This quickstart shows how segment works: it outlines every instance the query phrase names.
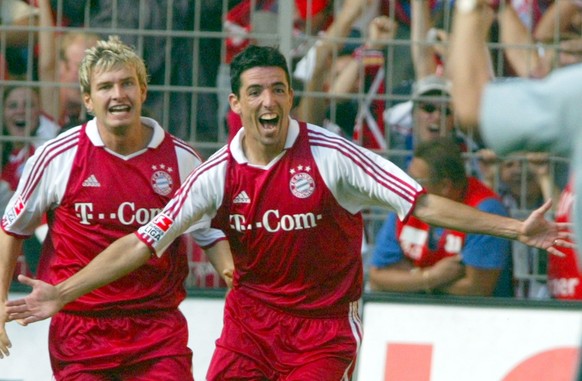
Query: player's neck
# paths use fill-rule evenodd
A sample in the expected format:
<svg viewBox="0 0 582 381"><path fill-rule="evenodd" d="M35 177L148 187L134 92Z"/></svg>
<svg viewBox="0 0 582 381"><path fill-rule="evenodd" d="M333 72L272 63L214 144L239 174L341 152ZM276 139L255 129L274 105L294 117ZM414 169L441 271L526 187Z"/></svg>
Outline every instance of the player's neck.
<svg viewBox="0 0 582 381"><path fill-rule="evenodd" d="M269 146L258 144L253 144L250 139L243 137L242 142L242 149L245 156L250 164L254 165L263 166L267 165L273 161L276 157L280 155L283 150L283 147L275 146Z"/></svg>
<svg viewBox="0 0 582 381"><path fill-rule="evenodd" d="M139 126L130 126L113 129L103 128L99 128L99 132L106 147L110 150L122 155L129 155L139 151L147 147L151 140L153 135L153 129L140 123Z"/></svg>

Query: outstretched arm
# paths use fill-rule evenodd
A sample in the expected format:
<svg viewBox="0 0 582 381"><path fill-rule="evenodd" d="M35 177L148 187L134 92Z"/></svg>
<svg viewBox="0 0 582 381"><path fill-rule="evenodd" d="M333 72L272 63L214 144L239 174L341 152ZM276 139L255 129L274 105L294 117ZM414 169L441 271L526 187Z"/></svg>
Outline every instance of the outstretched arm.
<svg viewBox="0 0 582 381"><path fill-rule="evenodd" d="M75 300L85 294L118 279L145 264L151 256L151 250L135 234L131 233L117 240L92 260L89 264L74 275L56 286L52 286L44 282L19 275L19 280L23 283L33 287L33 291L29 295L22 299L6 302L6 310L9 320L21 320L20 323L24 325L49 318L55 314L68 303Z"/></svg>
<svg viewBox="0 0 582 381"><path fill-rule="evenodd" d="M510 239L517 240L527 245L546 250L551 254L563 256L556 246L567 247L573 247L573 245L565 241L572 235L567 232L569 224L556 223L545 219L545 213L551 209L551 200L547 201L544 205L532 212L528 218L524 221L498 215L483 212L476 209L440 196L429 194L421 196L414 210L414 215L429 224L466 232L484 234Z"/></svg>

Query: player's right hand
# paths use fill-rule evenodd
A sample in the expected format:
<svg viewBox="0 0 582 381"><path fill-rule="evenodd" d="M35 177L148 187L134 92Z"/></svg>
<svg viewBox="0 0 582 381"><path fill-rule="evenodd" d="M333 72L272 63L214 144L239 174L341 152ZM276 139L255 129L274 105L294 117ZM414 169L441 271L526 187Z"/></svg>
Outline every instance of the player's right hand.
<svg viewBox="0 0 582 381"><path fill-rule="evenodd" d="M17 320L19 324L25 326L32 323L49 318L58 312L64 305L59 296L57 288L45 282L27 277L19 274L18 279L20 282L33 288L32 292L24 298L13 300L6 302L6 307L7 321Z"/></svg>
<svg viewBox="0 0 582 381"><path fill-rule="evenodd" d="M0 306L0 359L9 356L10 352L9 353L9 348L11 348L11 343L8 337L7 333L5 329L5 324L8 320L8 316L5 309L5 307L2 303Z"/></svg>

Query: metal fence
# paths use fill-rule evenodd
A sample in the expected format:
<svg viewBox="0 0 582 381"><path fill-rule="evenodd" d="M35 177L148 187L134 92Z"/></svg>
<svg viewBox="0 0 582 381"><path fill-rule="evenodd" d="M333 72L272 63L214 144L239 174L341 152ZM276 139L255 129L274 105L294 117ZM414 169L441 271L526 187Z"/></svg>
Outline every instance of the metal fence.
<svg viewBox="0 0 582 381"><path fill-rule="evenodd" d="M226 142L229 132L226 120L227 105L229 52L245 41L278 46L287 57L291 68L294 72L301 60L320 38L315 18L307 12L299 27L294 1L249 0L249 14L238 17L249 22L245 25L235 23L231 11L245 1L225 0L30 0L33 7L49 2L54 16L52 24L42 20L37 9L22 13L28 21L16 23L3 13L0 28L0 86L3 90L13 86L27 86L39 90L48 89L55 103L62 88L77 88L78 84L60 81L56 69L52 80L41 80L40 54L50 54L56 65L63 64L63 35L70 32L94 33L100 36L117 35L134 46L146 62L151 75L146 110L169 131L189 142L207 157ZM408 100L414 76L411 54L411 25L398 19L400 7L410 1L375 0L368 4L366 10L353 26L352 33L338 40L350 55L366 41L368 24L378 12L384 12L399 24L395 38L384 45L386 61L383 80L386 90L380 94L370 94L364 85L351 92L332 96L324 91L307 92L300 79L294 77L297 99L307 96L326 99L328 109L326 118L332 125L342 118L340 104L348 99L357 110L370 105L370 99L382 101L388 107ZM204 257L193 253L189 285L193 287L221 287L213 280L206 282L212 271ZM515 274L518 282L544 282L544 268L520 262L525 256L518 256ZM396 160L410 155L410 150L393 145L395 131L388 126L382 131L386 145L376 151ZM493 59L493 72L504 76L508 71L502 50L509 47L492 38L490 45ZM367 211L365 216L367 223L368 250L374 246L374 234L385 215L383 211ZM452 12L448 1L439 0L440 10L435 16L434 23L446 31L450 30ZM559 187L567 180L567 163L564 159L551 157L550 170ZM521 216L527 211L527 165L523 165L523 189L512 215ZM0 137L0 152L11 141L33 141L35 137L14 138L5 132L4 116L0 121L4 132ZM53 37L53 49L47 53L39 47L40 37L48 34ZM337 0L327 8L333 18L342 11L343 1ZM332 56L330 68L340 61L340 52L336 51ZM467 152L467 160L476 160L475 153ZM307 7L314 6L320 1L307 0ZM0 104L5 105L4 91L0 95ZM521 48L540 49L537 44ZM29 112L27 119L35 117Z"/></svg>

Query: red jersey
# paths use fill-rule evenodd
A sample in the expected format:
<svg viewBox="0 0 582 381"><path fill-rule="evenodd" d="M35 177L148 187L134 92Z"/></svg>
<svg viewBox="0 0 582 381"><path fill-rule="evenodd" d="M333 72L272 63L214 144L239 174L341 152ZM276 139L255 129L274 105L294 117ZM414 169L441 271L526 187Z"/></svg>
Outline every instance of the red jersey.
<svg viewBox="0 0 582 381"><path fill-rule="evenodd" d="M212 227L222 230L228 238L235 263L234 288L256 300L300 316L347 316L351 304L361 297L363 272L361 251L363 227L360 211L364 208L378 206L394 211L403 219L409 215L417 198L423 191L419 184L392 163L324 129L291 120L284 152L267 165L257 166L249 164L241 145L244 128L227 146L220 150L194 171L162 213L137 232L137 236L161 256L169 243L201 215L213 216Z"/></svg>
<svg viewBox="0 0 582 381"><path fill-rule="evenodd" d="M323 180L311 153L306 129L302 129L294 147L286 153L285 158L267 171L249 165L238 166L231 156L227 164L227 179L224 202L213 221L213 227L226 231L235 258L238 282L247 286L245 292L263 300L265 295L269 296L269 303L280 308L294 308L300 305L308 306L312 313L317 310L327 310L336 305L344 307L361 296L362 288L362 258L361 253L363 225L361 214L352 214L340 207ZM244 225L253 221L261 223L262 229L247 230ZM245 202L237 195L244 195L255 202ZM265 194L266 189L279 190ZM326 272L321 272L322 264L326 266ZM322 237L336 237L337 239L322 239Z"/></svg>
<svg viewBox="0 0 582 381"><path fill-rule="evenodd" d="M43 215L47 211L49 231L43 245L38 277L51 284L62 282L77 272L116 239L135 231L138 227L146 223L162 209L187 176L201 161L192 148L182 141L168 134L153 119L143 118L142 122L154 130L152 141L146 149L128 156L119 155L105 148L94 121L66 132L42 146L27 163L22 179L2 221L2 227L8 234L25 237L31 234ZM153 258L145 265L125 277L92 292L65 306L64 311L139 310L176 308L186 295L183 283L188 271L187 258L180 239L172 243L173 253L162 258Z"/></svg>
<svg viewBox="0 0 582 381"><path fill-rule="evenodd" d="M554 255L548 255L548 279L551 296L557 299L570 300L582 300L582 276L578 270L576 253L574 249L560 248L560 251L565 254L565 258ZM572 178L562 192L558 205L556 216L556 222L571 222L571 215L575 199L575 195L573 191L573 182Z"/></svg>

